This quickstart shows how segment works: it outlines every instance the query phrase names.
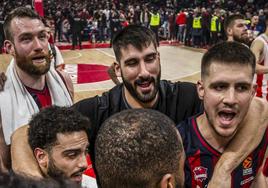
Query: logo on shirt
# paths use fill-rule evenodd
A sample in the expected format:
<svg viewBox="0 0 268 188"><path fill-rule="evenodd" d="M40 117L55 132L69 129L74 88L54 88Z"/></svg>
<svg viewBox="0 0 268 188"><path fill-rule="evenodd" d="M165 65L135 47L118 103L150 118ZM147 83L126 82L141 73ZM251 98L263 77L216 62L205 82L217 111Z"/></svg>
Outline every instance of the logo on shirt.
<svg viewBox="0 0 268 188"><path fill-rule="evenodd" d="M252 163L252 157L247 157L243 162L242 166L243 164L243 176L245 176L253 174Z"/></svg>
<svg viewBox="0 0 268 188"><path fill-rule="evenodd" d="M252 157L247 157L243 162L243 166L244 168L248 168L252 167Z"/></svg>
<svg viewBox="0 0 268 188"><path fill-rule="evenodd" d="M193 171L194 175L194 179L197 181L203 182L203 181L207 179L208 175L207 174L207 168L200 166L199 167L195 167Z"/></svg>

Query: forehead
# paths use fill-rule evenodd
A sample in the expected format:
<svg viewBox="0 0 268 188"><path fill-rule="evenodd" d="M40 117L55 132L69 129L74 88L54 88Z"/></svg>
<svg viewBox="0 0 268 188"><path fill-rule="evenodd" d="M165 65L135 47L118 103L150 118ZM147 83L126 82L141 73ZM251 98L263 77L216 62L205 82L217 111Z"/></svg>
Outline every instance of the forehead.
<svg viewBox="0 0 268 188"><path fill-rule="evenodd" d="M122 48L121 51L121 61L123 62L128 59L133 58L141 58L149 54L157 52L156 48L154 46L152 42L148 47L142 47L142 49L140 50L133 46L134 45L128 44L126 48Z"/></svg>
<svg viewBox="0 0 268 188"><path fill-rule="evenodd" d="M89 144L87 135L85 131L78 131L80 132L64 133L58 133L57 136L57 140L56 144L53 148L56 150L64 150L78 148L84 148L88 146L88 144Z"/></svg>
<svg viewBox="0 0 268 188"><path fill-rule="evenodd" d="M234 26L238 25L242 24L241 25L243 24L244 25L246 25L246 20L242 19L237 19L235 20L234 21Z"/></svg>
<svg viewBox="0 0 268 188"><path fill-rule="evenodd" d="M252 75L253 71L251 66L247 64L248 65L243 65L236 63L230 64L226 64L217 62L213 62L208 68L208 76L206 76L205 80L210 81L217 82L215 81L234 82L252 82L253 77Z"/></svg>
<svg viewBox="0 0 268 188"><path fill-rule="evenodd" d="M14 36L20 35L21 34L25 32L37 32L45 30L44 24L43 24L41 20L36 19L32 19L27 17L20 18L16 17L11 22L11 31L12 31Z"/></svg>

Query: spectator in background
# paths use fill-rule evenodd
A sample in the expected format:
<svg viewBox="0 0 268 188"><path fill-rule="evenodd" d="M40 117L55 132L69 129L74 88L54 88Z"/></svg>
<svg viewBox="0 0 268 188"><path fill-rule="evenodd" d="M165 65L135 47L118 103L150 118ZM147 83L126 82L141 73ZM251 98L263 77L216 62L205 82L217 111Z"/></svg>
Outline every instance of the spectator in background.
<svg viewBox="0 0 268 188"><path fill-rule="evenodd" d="M140 21L141 25L142 25L146 27L150 26L149 25L150 18L150 14L148 10L147 6L143 6L143 9L140 15Z"/></svg>
<svg viewBox="0 0 268 188"><path fill-rule="evenodd" d="M184 38L186 23L186 15L184 11L184 9L181 9L179 13L177 14L176 21L178 33L177 34L177 40L182 43L184 42Z"/></svg>
<svg viewBox="0 0 268 188"><path fill-rule="evenodd" d="M82 48L82 38L83 30L85 26L85 20L81 19L80 16L77 11L75 11L73 17L71 17L70 25L72 33L72 50L76 50L75 49L78 44L79 46L80 51Z"/></svg>
<svg viewBox="0 0 268 188"><path fill-rule="evenodd" d="M156 39L158 47L159 45L159 38L158 31L159 33L159 28L161 25L160 14L155 6L153 9L153 12L150 12L150 29L154 32Z"/></svg>

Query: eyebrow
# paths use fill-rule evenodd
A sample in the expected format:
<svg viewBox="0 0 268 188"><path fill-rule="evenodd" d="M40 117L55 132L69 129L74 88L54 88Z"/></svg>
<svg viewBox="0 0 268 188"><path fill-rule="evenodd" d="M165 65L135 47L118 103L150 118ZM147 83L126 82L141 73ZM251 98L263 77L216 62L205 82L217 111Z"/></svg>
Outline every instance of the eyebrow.
<svg viewBox="0 0 268 188"><path fill-rule="evenodd" d="M24 36L31 36L34 34L31 32L23 32L25 33L21 33L19 36L19 37ZM37 34L44 33L48 32L44 29L45 30L41 30L37 32Z"/></svg>
<svg viewBox="0 0 268 188"><path fill-rule="evenodd" d="M125 60L124 63L127 63L133 60L137 60L140 58L132 57L130 58ZM157 54L157 52L152 52L150 53L145 55L143 58L145 58L149 56L153 56L151 55L156 56Z"/></svg>

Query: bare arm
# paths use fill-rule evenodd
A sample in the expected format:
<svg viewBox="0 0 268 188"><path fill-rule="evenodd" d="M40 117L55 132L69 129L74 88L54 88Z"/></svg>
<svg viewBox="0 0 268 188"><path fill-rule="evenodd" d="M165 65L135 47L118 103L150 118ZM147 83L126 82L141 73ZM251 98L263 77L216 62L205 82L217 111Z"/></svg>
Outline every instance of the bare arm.
<svg viewBox="0 0 268 188"><path fill-rule="evenodd" d="M259 40L254 40L252 44L250 48L251 48L251 50L254 54L256 58L256 73L259 74L264 74L268 73L268 67L266 66L261 65L260 62L260 58L262 54L264 46L263 42Z"/></svg>
<svg viewBox="0 0 268 188"><path fill-rule="evenodd" d="M256 148L261 141L267 127L268 123L268 106L266 101L262 99L255 97L252 102L246 117L241 125L243 125L239 130L220 158L214 170L213 176L209 184L209 188L217 187L218 188L226 188L231 186L231 172Z"/></svg>
<svg viewBox="0 0 268 188"><path fill-rule="evenodd" d="M265 178L265 175L263 173L263 168L266 160L268 156L268 150L266 150L266 151L263 163L258 172L257 176L256 176L254 181L251 187L252 188L267 188L268 186L268 181L266 176Z"/></svg>
<svg viewBox="0 0 268 188"><path fill-rule="evenodd" d="M42 178L42 175L37 162L29 145L28 140L28 125L25 126L21 127L14 132L11 138L11 150L12 168L14 172L18 174L30 176Z"/></svg>

